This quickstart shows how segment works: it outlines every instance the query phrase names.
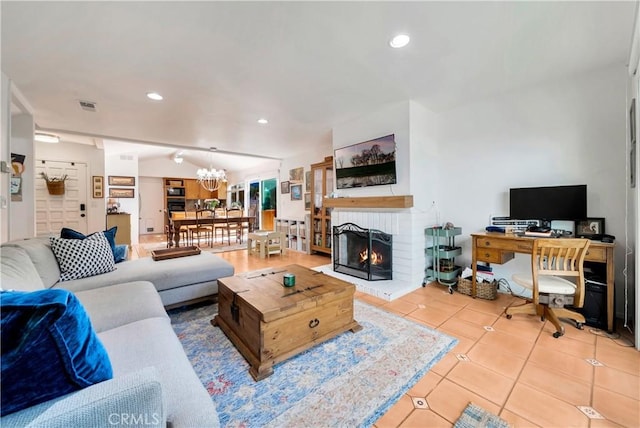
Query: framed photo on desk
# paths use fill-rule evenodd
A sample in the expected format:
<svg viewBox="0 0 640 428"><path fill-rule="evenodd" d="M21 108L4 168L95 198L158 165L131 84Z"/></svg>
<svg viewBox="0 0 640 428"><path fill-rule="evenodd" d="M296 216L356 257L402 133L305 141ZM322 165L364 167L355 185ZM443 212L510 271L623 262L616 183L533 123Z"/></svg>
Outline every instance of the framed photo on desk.
<svg viewBox="0 0 640 428"><path fill-rule="evenodd" d="M586 218L588 219L578 220L575 223L575 237L581 237L588 238L594 235L605 234L605 218Z"/></svg>

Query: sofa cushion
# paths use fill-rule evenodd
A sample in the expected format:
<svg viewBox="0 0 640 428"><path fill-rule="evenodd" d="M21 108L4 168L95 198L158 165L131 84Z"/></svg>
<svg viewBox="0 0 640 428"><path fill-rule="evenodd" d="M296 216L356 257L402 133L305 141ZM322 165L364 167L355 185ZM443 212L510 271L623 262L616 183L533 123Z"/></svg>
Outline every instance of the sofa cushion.
<svg viewBox="0 0 640 428"><path fill-rule="evenodd" d="M128 249L129 249L128 245L124 244L119 244L115 246L114 251L114 259L115 263L119 263L127 260L128 258Z"/></svg>
<svg viewBox="0 0 640 428"><path fill-rule="evenodd" d="M65 290L51 290L47 289L33 292L0 292L2 357L1 361L1 411L3 415L61 396L113 377L111 364L105 349L95 333L84 309L77 298L71 293Z"/></svg>
<svg viewBox="0 0 640 428"><path fill-rule="evenodd" d="M124 282L139 281L143 280L152 282L158 291L167 290L201 283L214 281L221 277L232 276L235 268L225 260L211 253L203 251L200 255L157 261L153 261L151 256L119 263L114 271L102 275L65 282L57 286L76 292Z"/></svg>
<svg viewBox="0 0 640 428"><path fill-rule="evenodd" d="M44 289L44 285L28 254L24 249L17 247L4 246L0 248L0 256L2 261L1 276L1 284L3 289L10 290L34 291Z"/></svg>
<svg viewBox="0 0 640 428"><path fill-rule="evenodd" d="M54 237L50 237L51 247L58 262L61 270L60 281L64 281L93 276L104 273L111 272L114 268L114 260L113 253L107 240L102 232L98 232L84 239L67 239Z"/></svg>
<svg viewBox="0 0 640 428"><path fill-rule="evenodd" d="M44 238L35 238L20 240L15 240L2 244L2 247L18 247L23 249L29 256L43 283L45 288L50 288L59 281L60 273L58 262L51 248L49 237Z"/></svg>
<svg viewBox="0 0 640 428"><path fill-rule="evenodd" d="M196 374L181 344L171 326L169 319L157 318L149 318L102 332L98 334L110 356L115 377L122 376L153 365L158 371L167 408L167 422L170 427L197 427L202 428L220 426L214 403ZM208 333L203 332L203 337Z"/></svg>
<svg viewBox="0 0 640 428"><path fill-rule="evenodd" d="M99 333L122 325L148 318L169 318L160 298L152 283L144 281L117 284L84 291L80 291L75 294L82 304L90 318L95 331Z"/></svg>
<svg viewBox="0 0 640 428"><path fill-rule="evenodd" d="M116 245L115 241L115 237L117 232L117 226L115 226L102 232L109 243L113 254L115 263L117 263L126 260L126 254L125 249L120 246ZM87 235L69 228L63 227L60 233L60 238L71 239L84 239L88 237L93 236L97 232Z"/></svg>

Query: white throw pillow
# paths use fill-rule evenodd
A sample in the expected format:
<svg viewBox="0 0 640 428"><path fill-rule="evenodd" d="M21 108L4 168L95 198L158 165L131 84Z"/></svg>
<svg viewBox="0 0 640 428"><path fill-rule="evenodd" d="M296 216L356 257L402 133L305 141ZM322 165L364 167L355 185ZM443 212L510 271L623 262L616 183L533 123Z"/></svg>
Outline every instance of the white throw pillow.
<svg viewBox="0 0 640 428"><path fill-rule="evenodd" d="M103 232L98 232L93 234L85 239L69 239L54 237L50 237L51 247L58 262L61 272L60 281L65 281L83 278L105 273L113 271L115 264L112 250Z"/></svg>

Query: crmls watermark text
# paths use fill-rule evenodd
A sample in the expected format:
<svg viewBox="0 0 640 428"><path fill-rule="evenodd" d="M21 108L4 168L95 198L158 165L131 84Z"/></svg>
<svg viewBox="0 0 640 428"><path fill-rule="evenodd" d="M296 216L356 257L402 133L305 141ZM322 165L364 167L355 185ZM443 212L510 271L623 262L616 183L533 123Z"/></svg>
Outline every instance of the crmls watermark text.
<svg viewBox="0 0 640 428"><path fill-rule="evenodd" d="M161 418L159 414L155 413L150 414L146 413L113 413L109 415L108 420L109 424L113 426L157 426L161 424Z"/></svg>

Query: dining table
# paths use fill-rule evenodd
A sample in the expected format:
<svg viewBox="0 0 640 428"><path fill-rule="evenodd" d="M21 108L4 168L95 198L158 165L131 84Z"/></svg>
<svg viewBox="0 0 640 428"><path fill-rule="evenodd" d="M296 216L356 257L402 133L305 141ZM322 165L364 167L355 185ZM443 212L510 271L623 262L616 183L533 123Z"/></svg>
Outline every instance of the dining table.
<svg viewBox="0 0 640 428"><path fill-rule="evenodd" d="M207 218L205 223L202 218L197 219L195 213L191 215L187 215L183 218L174 218L173 216L169 217L169 220L173 226L173 240L169 244L170 248L171 246L180 247L180 230L182 226L186 226L200 224L216 224L237 223L247 223L249 226L249 230L253 230L253 225L255 221L255 217L244 216L238 217L219 217Z"/></svg>

